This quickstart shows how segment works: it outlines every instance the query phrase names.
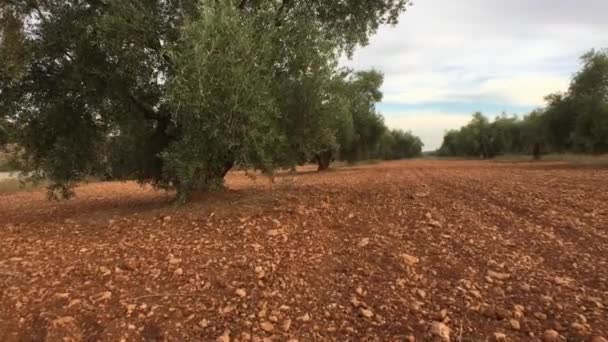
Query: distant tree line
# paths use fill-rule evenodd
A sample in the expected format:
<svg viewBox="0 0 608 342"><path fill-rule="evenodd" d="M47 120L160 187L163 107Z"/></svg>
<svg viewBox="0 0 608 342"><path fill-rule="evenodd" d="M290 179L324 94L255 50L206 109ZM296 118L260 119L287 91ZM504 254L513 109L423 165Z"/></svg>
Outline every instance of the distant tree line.
<svg viewBox="0 0 608 342"><path fill-rule="evenodd" d="M592 50L581 57L582 67L573 77L567 92L550 94L546 98L547 103L546 107L535 110L521 118L514 116L502 115L491 121L478 112L467 125L459 129L446 132L438 154L444 156L469 156L490 158L503 154L530 154L539 159L542 153L561 153L565 152L598 154L608 152L608 50Z"/></svg>
<svg viewBox="0 0 608 342"><path fill-rule="evenodd" d="M350 55L384 24L394 24L409 4L408 0L356 0L334 1L298 0L267 1L249 0L106 0L61 0L29 1L5 0L0 3L0 145L12 144L19 147L21 168L34 179L50 180L49 196L70 198L76 185L89 175L102 175L111 179L134 180L168 189L175 189L180 199L186 200L192 192L222 187L225 175L235 166L267 172L314 161L322 171L335 159L354 161L367 158L401 158L419 155L422 143L409 133L388 130L375 106L381 99L382 74L374 70L355 72L338 68L339 55Z"/></svg>

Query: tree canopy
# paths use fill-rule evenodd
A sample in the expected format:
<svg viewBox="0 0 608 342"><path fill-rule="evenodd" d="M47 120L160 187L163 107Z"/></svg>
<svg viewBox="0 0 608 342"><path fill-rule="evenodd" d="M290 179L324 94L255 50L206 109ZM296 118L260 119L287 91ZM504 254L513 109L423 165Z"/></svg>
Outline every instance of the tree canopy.
<svg viewBox="0 0 608 342"><path fill-rule="evenodd" d="M535 110L521 118L504 114L496 118L491 122L480 113L475 113L470 123L460 129L446 132L439 154L449 156L472 156L488 158L501 154L532 153L537 159L541 152L567 152L604 153L608 152L608 50L592 50L581 57L581 68L573 77L568 90L564 93L554 93L546 96L547 107Z"/></svg>
<svg viewBox="0 0 608 342"><path fill-rule="evenodd" d="M183 200L193 191L221 187L225 173L234 165L269 171L278 166L288 166L316 159L322 169L341 152L353 158L370 152L383 134L384 125L374 106L381 98L382 75L374 71L354 73L338 69L337 60L342 53L350 54L383 24L395 24L409 4L408 0L358 0L336 1L297 0L227 0L213 1L183 0L27 0L4 0L0 7L0 138L6 136L6 122L16 126L14 140L22 149L23 169L34 177L50 179L49 195L69 198L75 185L89 175L101 175L115 179L135 179L162 187L176 189Z"/></svg>

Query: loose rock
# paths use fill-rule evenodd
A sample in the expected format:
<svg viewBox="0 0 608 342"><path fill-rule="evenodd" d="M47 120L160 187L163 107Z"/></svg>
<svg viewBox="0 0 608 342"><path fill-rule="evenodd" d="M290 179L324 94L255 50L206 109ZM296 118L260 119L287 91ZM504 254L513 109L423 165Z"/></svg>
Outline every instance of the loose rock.
<svg viewBox="0 0 608 342"><path fill-rule="evenodd" d="M488 276L489 276L492 278L500 280L506 280L510 278L511 276L510 274L506 273L497 272L490 270L487 271Z"/></svg>
<svg viewBox="0 0 608 342"><path fill-rule="evenodd" d="M362 248L368 245L369 243L369 238L365 238L361 239L357 245L360 248Z"/></svg>
<svg viewBox="0 0 608 342"><path fill-rule="evenodd" d="M413 266L419 262L419 258L416 257L408 254L403 253L403 254L400 255L404 263L408 266Z"/></svg>
<svg viewBox="0 0 608 342"><path fill-rule="evenodd" d="M554 330L550 329L545 331L542 336L542 342L559 342L560 340L560 336L558 332Z"/></svg>
<svg viewBox="0 0 608 342"><path fill-rule="evenodd" d="M271 333L275 330L275 328L273 324L269 322L262 322L261 324L260 322L260 327L265 331Z"/></svg>
<svg viewBox="0 0 608 342"><path fill-rule="evenodd" d="M372 311L368 309L361 309L361 313L364 317L369 318L373 317L373 315L374 315Z"/></svg>
<svg viewBox="0 0 608 342"><path fill-rule="evenodd" d="M438 322L433 322L432 326L430 331L434 338L435 339L442 342L449 342L450 340L450 328L446 325L444 323Z"/></svg>

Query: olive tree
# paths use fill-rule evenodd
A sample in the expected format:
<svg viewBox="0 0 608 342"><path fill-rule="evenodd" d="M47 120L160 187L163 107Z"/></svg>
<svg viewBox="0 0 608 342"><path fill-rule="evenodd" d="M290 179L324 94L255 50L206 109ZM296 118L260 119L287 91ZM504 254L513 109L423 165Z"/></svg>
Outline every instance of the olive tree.
<svg viewBox="0 0 608 342"><path fill-rule="evenodd" d="M116 179L133 179L163 187L176 188L180 194L220 186L226 171L234 164L267 168L276 165L290 138L281 121L293 114L282 106L282 100L290 94L278 86L290 82L302 82L321 61L331 65L341 53L350 54L383 24L394 24L408 5L408 0L356 0L334 1L300 0L129 0L4 0L0 6L0 115L17 127L16 141L24 151L22 157L29 175L50 180L49 195L69 197L74 187L88 175L104 174ZM314 92L325 106L326 91Z"/></svg>

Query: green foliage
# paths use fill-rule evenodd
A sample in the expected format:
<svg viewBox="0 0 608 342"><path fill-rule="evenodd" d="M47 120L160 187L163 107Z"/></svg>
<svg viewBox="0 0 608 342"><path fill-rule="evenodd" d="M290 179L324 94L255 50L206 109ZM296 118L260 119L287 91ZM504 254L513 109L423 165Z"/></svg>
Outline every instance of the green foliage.
<svg viewBox="0 0 608 342"><path fill-rule="evenodd" d="M570 86L569 92L569 96L576 110L576 119L574 132L572 134L572 139L576 149L582 151L594 153L608 152L608 50L598 51L592 50L581 58L584 67L575 76Z"/></svg>
<svg viewBox="0 0 608 342"><path fill-rule="evenodd" d="M282 115L280 120L282 128L288 138L278 161L282 166L291 167L315 159L320 153L327 152L331 155L335 153L340 146L349 143L352 133L352 122L346 90L347 85L343 73L336 70L335 63L327 63L327 59L323 54L323 50L313 55L309 50L307 61L303 61L299 71L287 75L296 74L288 77L281 77L277 92L282 95L277 97Z"/></svg>
<svg viewBox="0 0 608 342"><path fill-rule="evenodd" d="M173 141L163 154L165 178L172 181L182 199L194 190L206 190L220 186L225 174L235 163L248 168L254 167L269 170L272 165L272 146L277 144L276 126L277 109L272 92L271 45L265 35L257 33L254 28L255 22L234 7L218 5L202 8L201 16L186 27L182 36L183 42L172 56L177 75L170 83L168 92L177 131L181 134L179 140Z"/></svg>
<svg viewBox="0 0 608 342"><path fill-rule="evenodd" d="M376 103L382 101L382 95L380 88L383 82L383 75L379 72L375 70L357 72L351 75L348 80L349 83L348 96L350 100L350 110L352 117L354 132L351 144L342 147L341 152L341 157L350 162L372 158L386 129L383 117L376 110Z"/></svg>
<svg viewBox="0 0 608 342"><path fill-rule="evenodd" d="M500 154L532 153L537 159L543 151L560 153L567 152L600 153L608 152L608 50L592 51L582 56L582 69L574 76L567 92L550 94L546 97L547 105L544 109L535 110L521 119L503 116L497 118L491 123L480 114L475 114L473 119L467 126L446 133L439 154L446 156L480 156L484 158L490 158Z"/></svg>
<svg viewBox="0 0 608 342"><path fill-rule="evenodd" d="M380 141L377 152L379 157L386 160L392 160L412 158L421 156L423 144L419 137L415 136L410 132L406 132L402 130L386 130Z"/></svg>
<svg viewBox="0 0 608 342"><path fill-rule="evenodd" d="M394 24L410 2L406 0L355 0L339 1L286 0L280 1L246 0L132 0L63 0L27 1L5 0L0 5L0 122L14 124L14 140L23 150L24 171L38 179L49 179L51 196L70 197L75 185L90 174L115 179L134 179L166 188L176 188L183 199L191 192L220 186L227 170L235 164L267 170L278 164L294 164L321 155L330 156L354 142L355 150L368 149L381 134L381 116L370 112L369 98L366 103L354 89L365 83L363 73L352 80L336 69L337 56L344 52L351 53L383 24Z"/></svg>

